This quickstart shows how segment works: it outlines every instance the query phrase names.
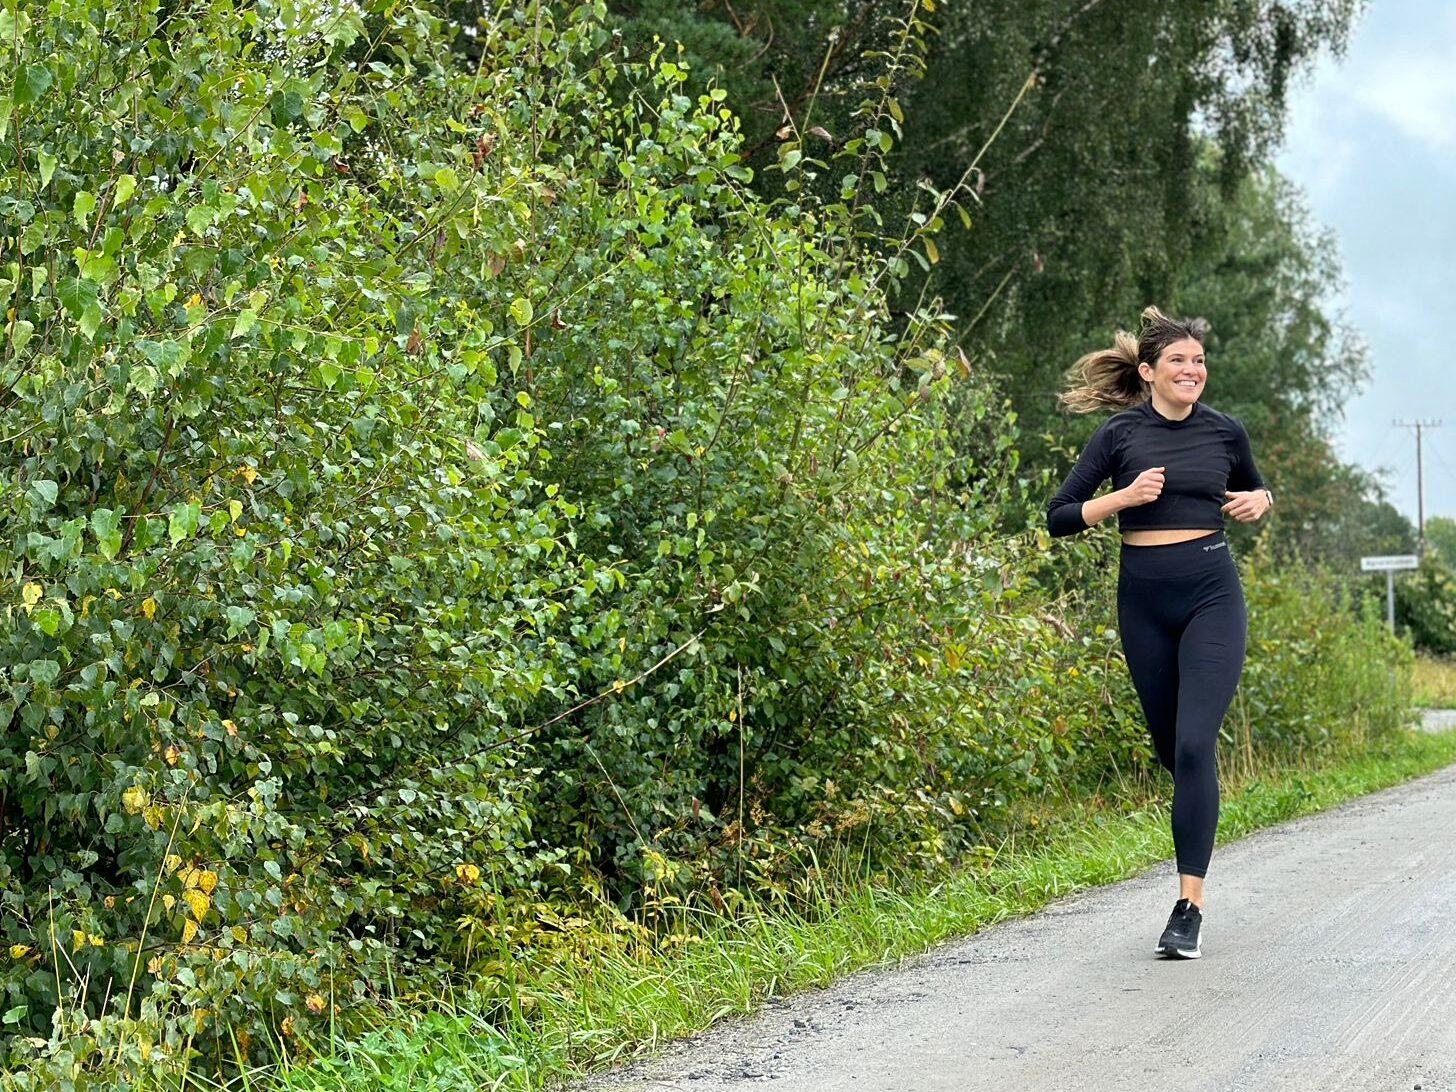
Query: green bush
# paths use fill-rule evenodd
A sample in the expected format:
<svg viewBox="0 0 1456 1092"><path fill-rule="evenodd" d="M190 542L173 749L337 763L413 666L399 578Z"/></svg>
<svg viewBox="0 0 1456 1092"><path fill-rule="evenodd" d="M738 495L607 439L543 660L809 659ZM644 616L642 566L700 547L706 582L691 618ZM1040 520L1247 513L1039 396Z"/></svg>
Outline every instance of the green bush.
<svg viewBox="0 0 1456 1092"><path fill-rule="evenodd" d="M458 923L499 889L530 889L565 853L534 842L528 805L531 776L510 736L527 712L568 698L573 661L557 653L567 617L591 614L621 575L570 547L580 510L546 480L545 431L516 382L535 281L490 272L549 185L518 149L481 157L476 140L528 131L523 117L465 119L474 81L456 68L426 10L382 3L319 23L319 11L247 5L176 11L158 4L108 19L108 6L76 0L1 15L6 62L18 75L0 122L17 149L0 202L16 236L0 284L6 311L5 546L11 585L3 641L3 899L12 947L3 983L12 1060L45 1051L58 1070L228 1048L224 1028L248 1038L346 1008L399 958L425 966L466 943ZM567 27L567 43L598 31Z"/></svg>
<svg viewBox="0 0 1456 1092"><path fill-rule="evenodd" d="M1397 626L1407 633L1416 648L1438 656L1456 654L1456 577L1450 564L1442 557L1430 552L1424 557L1416 571L1397 574L1395 580L1395 617Z"/></svg>
<svg viewBox="0 0 1456 1092"><path fill-rule="evenodd" d="M875 823L874 853L937 858L940 826L977 813L1001 756L946 733L946 670L930 657L1014 589L1003 568L1012 547L985 543L997 512L953 478L942 396L961 377L944 316L927 306L897 330L882 301L907 258L860 259L851 208L764 207L743 188L734 117L710 95L688 101L672 62L618 66L597 4L559 18L522 11L459 39L424 4L138 7L123 21L92 0L0 16L14 86L0 124L18 149L0 200L17 242L1 272L7 339L5 474L11 595L4 628L4 832L0 884L13 946L3 980L10 1061L44 1076L137 1072L186 1055L215 1068L349 1015L390 977L426 993L457 969L500 984L503 951L569 945L549 907L605 893L625 907L747 867L767 884L797 856L779 835ZM992 396L964 386L963 419L1007 429Z"/></svg>
<svg viewBox="0 0 1456 1092"><path fill-rule="evenodd" d="M1330 753L1346 746L1363 746L1404 727L1409 679L1414 663L1409 644L1391 635L1385 623L1383 598L1327 564L1302 564L1274 554L1270 540L1262 539L1243 561L1244 586L1250 612L1250 639L1239 693L1226 724L1225 742L1232 745L1230 757L1248 763L1257 756L1266 763Z"/></svg>

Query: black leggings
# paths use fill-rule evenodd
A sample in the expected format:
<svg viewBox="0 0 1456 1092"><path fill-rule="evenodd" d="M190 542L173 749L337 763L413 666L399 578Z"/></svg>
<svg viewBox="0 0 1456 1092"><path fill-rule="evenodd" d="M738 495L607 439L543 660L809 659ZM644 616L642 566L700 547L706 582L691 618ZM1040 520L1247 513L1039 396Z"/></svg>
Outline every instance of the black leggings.
<svg viewBox="0 0 1456 1092"><path fill-rule="evenodd" d="M1178 873L1205 877L1213 848L1219 808L1215 746L1221 722L1233 698L1243 667L1247 636L1246 606L1236 567L1223 530L1202 537L1169 544L1121 547L1117 599L1121 643L1160 764L1173 775L1172 829Z"/></svg>

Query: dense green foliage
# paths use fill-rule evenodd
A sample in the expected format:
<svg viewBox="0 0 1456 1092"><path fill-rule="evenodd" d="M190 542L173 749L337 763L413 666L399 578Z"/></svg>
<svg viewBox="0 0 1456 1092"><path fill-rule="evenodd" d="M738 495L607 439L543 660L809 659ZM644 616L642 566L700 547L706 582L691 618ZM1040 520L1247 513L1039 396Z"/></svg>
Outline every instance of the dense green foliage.
<svg viewBox="0 0 1456 1092"><path fill-rule="evenodd" d="M1395 575L1395 617L1397 628L1408 634L1415 647L1437 656L1456 656L1456 521L1449 517L1436 516L1425 520L1426 551L1416 572L1400 572ZM1400 549L1387 552L1417 553L1416 543L1411 539L1402 542ZM1365 580L1372 581L1377 577L1366 575Z"/></svg>
<svg viewBox="0 0 1456 1092"><path fill-rule="evenodd" d="M861 134L863 127L850 113L862 87L886 75L873 61L917 17L927 23L926 78L897 89L902 99L905 138L888 165L895 181L884 201L899 214L915 196L911 182L922 177L948 189L974 164L966 185L980 206L974 231L947 239L937 279L951 309L967 320L957 332L966 348L1005 378L1017 412L1035 428L1049 417L1060 368L1081 352L1089 338L1104 339L1109 316L1134 315L1151 299L1163 298L1202 239L1196 192L1199 133L1210 132L1217 145L1220 181L1227 195L1279 140L1290 79L1322 48L1341 49L1358 1L1232 2L1174 5L1148 0L1113 5L1066 0L882 4L863 0L766 0L686 6L659 0L635 0L620 7L627 42L680 41L700 77L721 81L746 120L751 163L773 160L781 126L792 119L803 130L810 107L829 147ZM820 180L827 189L838 183L832 172Z"/></svg>
<svg viewBox="0 0 1456 1092"><path fill-rule="evenodd" d="M1456 568L1436 555L1426 555L1416 571L1397 573L1395 580L1395 616L1397 627L1408 633L1414 646L1432 654L1447 656L1456 655Z"/></svg>
<svg viewBox="0 0 1456 1092"><path fill-rule="evenodd" d="M1295 563L1272 548L1257 548L1247 555L1240 575L1250 609L1249 649L1225 739L1234 746L1223 759L1240 764L1249 776L1264 776L1286 759L1322 754L1347 746L1372 744L1403 726L1414 656L1408 642L1388 632L1381 600L1350 580L1342 563Z"/></svg>
<svg viewBox="0 0 1456 1092"><path fill-rule="evenodd" d="M927 308L899 335L890 329L879 283L904 274L903 257L869 265L856 256L852 210L764 204L743 188L735 119L715 95L687 98L674 64L617 66L597 11L482 25L471 70L427 7L381 3L363 10L229 5L108 18L104 5L75 0L3 27L14 83L3 124L22 152L5 175L5 212L17 229L3 273L10 319L5 473L12 595L6 621L3 891L14 947L4 979L12 1061L38 1053L59 1073L203 1050L221 1056L349 1013L396 966L419 988L458 968L492 981L503 945L553 943L539 901L607 896L626 908L727 875L770 883L817 839L867 835L901 859L936 860L1008 802L1028 746L1012 716L971 749L949 711L955 673L1006 650L971 635L1008 589L1002 566L1019 544L989 540L996 509L977 500L1002 480L1012 433L989 397L962 388L959 427L981 429L987 467L975 492L955 492L942 394L969 373L950 353L947 319Z"/></svg>
<svg viewBox="0 0 1456 1092"><path fill-rule="evenodd" d="M1425 521L1424 530L1429 549L1452 567L1456 567L1456 518L1441 516L1432 516Z"/></svg>
<svg viewBox="0 0 1456 1092"><path fill-rule="evenodd" d="M108 18L108 5L77 2L8 14L0 46L17 78L2 122L21 153L5 173L4 213L13 226L1 288L11 312L5 416L5 543L10 584L3 640L5 680L3 898L12 947L4 983L12 1051L48 1051L61 1071L113 1051L124 1061L180 1051L191 1037L222 1050L221 1026L254 1036L270 1021L320 1018L395 960L443 955L470 942L456 924L497 886L531 887L560 855L535 848L508 727L573 686L573 662L553 652L571 610L588 615L621 576L569 548L578 509L542 480L544 431L517 382L532 297L555 306L540 275L505 274L551 180L514 146L484 164L471 160L475 140L527 131L526 112L501 95L502 114L468 119L473 78L453 69L424 10L342 11L318 33L316 11L227 4L183 12L155 6ZM585 650L614 636L610 624L572 640ZM518 45L505 40L497 88Z"/></svg>

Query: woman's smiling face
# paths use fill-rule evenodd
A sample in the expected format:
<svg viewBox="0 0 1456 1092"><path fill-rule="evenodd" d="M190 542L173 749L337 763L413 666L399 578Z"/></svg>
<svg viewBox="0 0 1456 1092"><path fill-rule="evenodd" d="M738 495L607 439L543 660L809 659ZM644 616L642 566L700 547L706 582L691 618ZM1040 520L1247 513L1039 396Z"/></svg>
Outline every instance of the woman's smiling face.
<svg viewBox="0 0 1456 1092"><path fill-rule="evenodd" d="M1165 402L1175 406L1193 404L1200 396L1206 383L1206 369L1203 347L1197 340L1187 338L1171 343L1164 348L1155 367L1141 363L1139 370L1145 379L1150 379L1153 388Z"/></svg>

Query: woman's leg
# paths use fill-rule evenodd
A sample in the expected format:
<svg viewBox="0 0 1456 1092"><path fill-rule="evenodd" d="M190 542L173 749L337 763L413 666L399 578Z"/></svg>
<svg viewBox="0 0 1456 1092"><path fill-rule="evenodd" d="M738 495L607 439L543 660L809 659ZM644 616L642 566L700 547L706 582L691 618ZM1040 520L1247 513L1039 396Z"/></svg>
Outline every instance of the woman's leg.
<svg viewBox="0 0 1456 1092"><path fill-rule="evenodd" d="M1175 770L1175 750L1179 681L1178 631L1169 625L1166 611L1159 609L1166 606L1168 587L1134 579L1122 574L1119 579L1117 601L1120 639L1132 681L1137 692L1158 761L1171 775Z"/></svg>
<svg viewBox="0 0 1456 1092"><path fill-rule="evenodd" d="M1178 641L1178 687L1172 822L1179 876L1198 877L1197 894L1189 897L1186 882L1183 893L1201 906L1201 878L1206 875L1215 839L1220 800L1216 763L1216 742L1221 723L1235 693L1243 667L1247 636L1246 607L1235 568L1230 565L1211 580Z"/></svg>

